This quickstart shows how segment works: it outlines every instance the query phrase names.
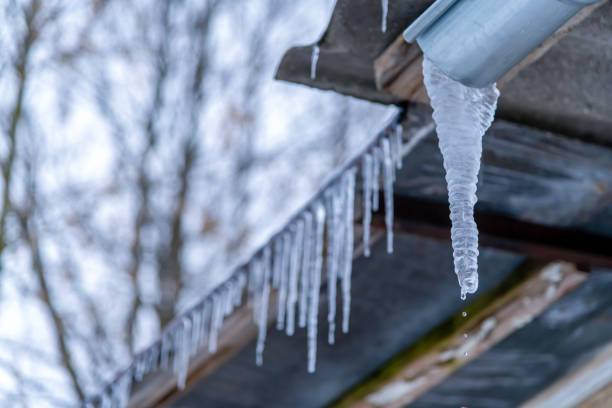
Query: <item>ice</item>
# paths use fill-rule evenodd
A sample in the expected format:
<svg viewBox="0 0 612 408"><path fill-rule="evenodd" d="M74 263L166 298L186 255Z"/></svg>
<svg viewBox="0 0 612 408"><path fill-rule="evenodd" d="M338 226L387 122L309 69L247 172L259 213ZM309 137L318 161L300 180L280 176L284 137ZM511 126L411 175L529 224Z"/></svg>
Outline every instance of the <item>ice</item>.
<svg viewBox="0 0 612 408"><path fill-rule="evenodd" d="M168 333L164 333L162 336L161 344L162 343L160 354L160 367L165 370L168 366L169 354L172 347L172 343Z"/></svg>
<svg viewBox="0 0 612 408"><path fill-rule="evenodd" d="M478 287L477 259L478 255L478 231L473 215L474 206L477 200L476 187L482 151L482 137L493 121L499 92L494 84L484 88L470 88L448 77L430 61L426 57L423 64L425 83L434 111L433 115L439 140L439 146L443 156L447 182L452 225L451 232L455 270L461 289L461 297L465 298L466 294L475 292Z"/></svg>
<svg viewBox="0 0 612 408"><path fill-rule="evenodd" d="M283 330L285 322L285 317L288 286L288 269L291 251L291 236L289 232L287 232L283 235L282 254L282 260L280 274L280 279L278 295L277 312L277 330Z"/></svg>
<svg viewBox="0 0 612 408"><path fill-rule="evenodd" d="M222 319L222 313L223 301L222 296L219 292L213 295L210 328L209 334L208 349L211 354L216 353L217 347L218 333L221 325Z"/></svg>
<svg viewBox="0 0 612 408"><path fill-rule="evenodd" d="M326 196L327 212L327 234L328 242L327 249L328 249L326 261L328 290L328 344L334 344L335 340L335 326L336 304L338 270L340 262L340 253L342 238L342 230L341 217L343 208L342 201L343 197L341 189L342 185L336 185L328 191Z"/></svg>
<svg viewBox="0 0 612 408"><path fill-rule="evenodd" d="M175 332L174 362L173 367L177 380L177 388L180 390L184 389L188 371L190 352L190 341L191 337L192 323L189 319L185 317L182 320L180 329Z"/></svg>
<svg viewBox="0 0 612 408"><path fill-rule="evenodd" d="M200 342L201 333L202 315L196 311L191 313L192 328L191 333L190 352L190 356L194 356L197 352Z"/></svg>
<svg viewBox="0 0 612 408"><path fill-rule="evenodd" d="M300 284L299 305L299 319L298 323L300 328L306 327L307 317L308 295L310 280L310 274L312 254L312 242L313 238L312 225L313 219L312 214L308 211L303 213L304 225L304 241L302 263Z"/></svg>
<svg viewBox="0 0 612 408"><path fill-rule="evenodd" d="M401 124L398 124L393 131L391 135L391 148L395 165L397 169L402 169L402 144L403 128Z"/></svg>
<svg viewBox="0 0 612 408"><path fill-rule="evenodd" d="M317 45L313 45L311 57L310 75L310 79L313 80L316 78L317 66L319 58L320 50L319 46Z"/></svg>
<svg viewBox="0 0 612 408"><path fill-rule="evenodd" d="M342 254L344 257L343 261L342 276L343 314L342 329L344 333L348 333L349 327L350 309L351 297L350 293L351 287L352 263L354 240L354 201L356 172L356 168L351 168L345 174L343 178L344 186L344 220L343 224L344 232L344 250Z"/></svg>
<svg viewBox="0 0 612 408"><path fill-rule="evenodd" d="M256 317L256 322L258 329L258 335L256 345L256 365L261 366L263 363L263 350L264 352L267 329L268 304L270 288L271 250L268 246L263 251L262 263L263 275L262 289L259 297L258 314Z"/></svg>
<svg viewBox="0 0 612 408"><path fill-rule="evenodd" d="M282 238L278 237L274 242L274 260L272 280L272 284L273 288L277 289L279 288L281 272L282 268Z"/></svg>
<svg viewBox="0 0 612 408"><path fill-rule="evenodd" d="M381 30L383 33L387 31L388 8L388 0L381 0L382 13Z"/></svg>
<svg viewBox="0 0 612 408"><path fill-rule="evenodd" d="M393 210L394 212L393 190L394 166L390 150L390 143L387 138L383 138L381 141L383 156L383 183L385 207L385 219L387 242L387 253L391 254L393 251Z"/></svg>
<svg viewBox="0 0 612 408"><path fill-rule="evenodd" d="M298 279L301 256L303 246L304 230L304 224L303 220L299 219L296 223L294 239L292 243L289 273L289 289L287 303L287 311L286 334L290 336L294 335L295 325L295 310L298 298Z"/></svg>
<svg viewBox="0 0 612 408"><path fill-rule="evenodd" d="M379 211L379 193L380 187L379 185L380 175L381 159L382 153L379 147L374 147L372 153L373 162L372 191L372 211Z"/></svg>
<svg viewBox="0 0 612 408"><path fill-rule="evenodd" d="M210 326L212 311L212 307L211 303L208 299L202 306L201 314L202 318L200 340L199 348L207 344L209 337L209 329L208 332L206 328Z"/></svg>
<svg viewBox="0 0 612 408"><path fill-rule="evenodd" d="M363 236L364 256L369 257L370 255L370 232L372 213L372 194L373 162L371 154L365 154L361 164L362 175L363 213Z"/></svg>
<svg viewBox="0 0 612 408"><path fill-rule="evenodd" d="M319 202L314 204L315 219L314 264L312 270L310 293L310 298L308 308L308 326L307 331L308 353L308 373L314 373L316 368L317 323L319 300L319 295L323 257L324 224L325 222L325 207Z"/></svg>

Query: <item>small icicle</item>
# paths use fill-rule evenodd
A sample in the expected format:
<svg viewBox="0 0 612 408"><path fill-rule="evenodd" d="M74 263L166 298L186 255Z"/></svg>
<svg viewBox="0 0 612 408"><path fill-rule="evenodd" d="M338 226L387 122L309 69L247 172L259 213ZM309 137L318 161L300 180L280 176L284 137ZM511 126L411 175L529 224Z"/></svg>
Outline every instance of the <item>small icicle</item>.
<svg viewBox="0 0 612 408"><path fill-rule="evenodd" d="M369 154L365 154L361 163L362 176L363 212L363 236L364 256L369 257L370 255L370 231L372 215L372 177L373 167L372 156Z"/></svg>
<svg viewBox="0 0 612 408"><path fill-rule="evenodd" d="M343 306L343 316L342 327L343 333L348 333L349 329L350 310L351 298L350 292L351 288L352 262L354 244L354 198L355 190L356 168L351 168L345 173L344 178L345 189L344 191L345 197L344 220L343 224L345 230L344 249L343 255L344 255L342 278Z"/></svg>
<svg viewBox="0 0 612 408"><path fill-rule="evenodd" d="M304 328L306 326L307 318L308 294L311 270L313 227L312 229L313 218L311 212L307 211L303 213L304 225L304 232L303 251L300 283L299 306L299 319L298 323L300 328Z"/></svg>
<svg viewBox="0 0 612 408"><path fill-rule="evenodd" d="M155 345L149 350L146 368L145 375L157 370L158 369L158 365L160 354L160 347L159 345Z"/></svg>
<svg viewBox="0 0 612 408"><path fill-rule="evenodd" d="M189 365L190 348L190 344L192 324L188 318L183 318L180 327L176 332L174 354L174 372L177 378L177 388L180 390L184 389Z"/></svg>
<svg viewBox="0 0 612 408"><path fill-rule="evenodd" d="M190 346L190 356L195 356L196 352L197 353L200 341L201 331L202 318L201 314L195 310L190 314L190 318L192 323L191 337Z"/></svg>
<svg viewBox="0 0 612 408"><path fill-rule="evenodd" d="M167 369L168 367L169 354L172 347L172 342L168 332L164 332L162 336L162 344L160 354L160 367L163 369Z"/></svg>
<svg viewBox="0 0 612 408"><path fill-rule="evenodd" d="M387 31L388 9L388 0L381 0L382 12L381 30L383 33Z"/></svg>
<svg viewBox="0 0 612 408"><path fill-rule="evenodd" d="M283 330L285 323L285 318L287 294L288 290L289 266L291 251L291 236L289 232L283 234L282 259L280 278L280 284L278 294L277 317L277 330Z"/></svg>
<svg viewBox="0 0 612 408"><path fill-rule="evenodd" d="M201 307L201 327L200 342L198 347L202 347L208 343L209 337L210 327L212 319L212 305L210 300L206 300L204 304Z"/></svg>
<svg viewBox="0 0 612 408"><path fill-rule="evenodd" d="M291 256L289 272L289 290L287 302L287 312L286 335L293 336L295 329L295 310L298 299L298 279L302 248L303 248L304 230L304 220L298 219L296 223L294 238L292 244Z"/></svg>
<svg viewBox="0 0 612 408"><path fill-rule="evenodd" d="M321 275L323 260L323 246L325 218L325 208L320 202L314 203L315 221L315 229L314 266L312 270L310 293L310 302L308 306L308 326L307 330L308 352L308 373L314 373L316 368L317 327L317 323L319 300L319 294L321 279Z"/></svg>
<svg viewBox="0 0 612 408"><path fill-rule="evenodd" d="M208 349L210 354L215 353L217 349L218 333L221 325L222 317L223 298L221 293L216 293L213 295L212 306L212 310L210 328L209 334Z"/></svg>
<svg viewBox="0 0 612 408"><path fill-rule="evenodd" d="M262 264L263 274L263 284L259 299L259 314L256 322L258 329L258 334L256 346L256 365L261 366L263 363L263 352L265 347L265 343L267 331L268 311L268 304L270 288L271 253L270 247L266 247L263 252Z"/></svg>
<svg viewBox="0 0 612 408"><path fill-rule="evenodd" d="M139 355L134 358L133 366L134 366L133 370L133 374L134 378L137 382L141 381L144 375L145 368L143 362L142 355Z"/></svg>
<svg viewBox="0 0 612 408"><path fill-rule="evenodd" d="M229 316L233 311L233 294L235 290L235 280L228 280L224 286L224 296L223 313L223 317Z"/></svg>
<svg viewBox="0 0 612 408"><path fill-rule="evenodd" d="M336 300L338 271L340 263L340 251L343 238L341 218L343 207L342 198L343 200L342 187L342 183L331 188L327 196L327 229L328 251L326 260L328 289L328 344L334 344L335 340L335 328Z"/></svg>
<svg viewBox="0 0 612 408"><path fill-rule="evenodd" d="M401 124L397 124L394 129L391 136L392 138L392 144L391 148L393 153L393 158L395 165L397 169L402 169L402 149L403 127Z"/></svg>
<svg viewBox="0 0 612 408"><path fill-rule="evenodd" d="M379 211L379 195L380 187L379 183L380 179L380 173L382 152L379 147L374 147L372 150L373 167L372 178L372 211Z"/></svg>
<svg viewBox="0 0 612 408"><path fill-rule="evenodd" d="M280 280L282 268L282 255L283 257L282 248L282 244L283 242L282 237L277 237L274 242L274 251L272 285L274 289L278 289L280 284Z"/></svg>
<svg viewBox="0 0 612 408"><path fill-rule="evenodd" d="M237 288L234 300L234 305L235 307L239 307L242 303L244 288L247 280L246 275L244 272L238 274L237 281Z"/></svg>
<svg viewBox="0 0 612 408"><path fill-rule="evenodd" d="M394 209L393 202L393 162L391 157L389 140L387 138L383 138L381 142L383 153L383 182L385 206L385 220L387 236L387 251L390 255L393 251L393 213Z"/></svg>
<svg viewBox="0 0 612 408"><path fill-rule="evenodd" d="M117 407L122 408L127 407L129 399L131 393L132 379L132 374L129 370L123 374L116 384L113 387L113 398L117 403Z"/></svg>
<svg viewBox="0 0 612 408"><path fill-rule="evenodd" d="M319 59L320 49L318 45L313 45L312 49L311 60L310 75L310 79L312 80L316 79L318 61Z"/></svg>

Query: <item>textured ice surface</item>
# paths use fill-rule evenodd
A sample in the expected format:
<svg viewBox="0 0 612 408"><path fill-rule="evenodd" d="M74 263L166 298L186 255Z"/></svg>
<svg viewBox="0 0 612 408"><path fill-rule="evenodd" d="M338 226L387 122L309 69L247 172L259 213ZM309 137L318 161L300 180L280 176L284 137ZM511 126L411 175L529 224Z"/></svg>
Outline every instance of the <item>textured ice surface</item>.
<svg viewBox="0 0 612 408"><path fill-rule="evenodd" d="M434 111L433 115L439 140L439 146L443 156L447 182L452 225L451 234L455 269L461 288L461 295L464 299L467 293L474 293L478 287L477 259L478 255L478 230L473 216L474 206L477 200L476 187L482 151L482 137L493 121L499 92L494 84L485 88L474 88L468 87L448 77L425 57L423 68L426 88Z"/></svg>
<svg viewBox="0 0 612 408"><path fill-rule="evenodd" d="M383 33L387 31L388 8L389 4L388 5L388 0L381 0L382 17L381 24L381 30Z"/></svg>
<svg viewBox="0 0 612 408"><path fill-rule="evenodd" d="M319 57L320 49L318 45L314 45L312 51L311 58L310 75L310 79L312 80L316 79L316 74L318 62Z"/></svg>

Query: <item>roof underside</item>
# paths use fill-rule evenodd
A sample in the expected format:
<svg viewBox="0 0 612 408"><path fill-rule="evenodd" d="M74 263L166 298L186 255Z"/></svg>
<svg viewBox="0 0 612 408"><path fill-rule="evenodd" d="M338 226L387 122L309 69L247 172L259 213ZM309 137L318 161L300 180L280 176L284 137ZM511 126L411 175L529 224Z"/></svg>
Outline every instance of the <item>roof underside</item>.
<svg viewBox="0 0 612 408"><path fill-rule="evenodd" d="M612 116L610 112L612 101L612 2L600 8L556 44L545 56L519 73L517 77L505 86L499 103L498 116L535 127L552 130L568 135L612 145ZM381 33L381 11L380 2L367 0L338 0L329 25L318 43L320 50L316 79L310 80L310 59L312 52L312 45L292 47L284 56L276 73L278 79L336 92L386 104L404 102L399 99L376 89L373 66L374 61L401 33L411 22L431 4L433 0L389 0L388 28L386 33Z"/></svg>

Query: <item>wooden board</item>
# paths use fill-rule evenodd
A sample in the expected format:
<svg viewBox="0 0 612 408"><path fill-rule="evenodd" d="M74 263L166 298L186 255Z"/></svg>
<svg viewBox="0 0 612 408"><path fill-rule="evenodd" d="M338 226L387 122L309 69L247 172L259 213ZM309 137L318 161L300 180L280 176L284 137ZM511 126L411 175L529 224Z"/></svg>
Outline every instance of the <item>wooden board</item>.
<svg viewBox="0 0 612 408"><path fill-rule="evenodd" d="M426 353L418 354L408 352L390 362L388 366L381 369L378 375L361 384L337 403L334 407L375 408L397 408L407 405L437 385L462 366L476 359L482 354L518 329L528 324L544 310L581 284L585 278L585 274L577 272L571 264L555 263L547 266L532 274L522 283L476 313L471 313L462 320L452 335L432 345Z"/></svg>
<svg viewBox="0 0 612 408"><path fill-rule="evenodd" d="M549 386L566 374L587 362L599 349L612 341L612 321L610 317L612 310L612 273L608 270L591 274L585 283L553 305L540 316L470 363L464 366L442 383L409 406L413 408L446 408L464 406L472 408L512 408L521 405L541 390Z"/></svg>
<svg viewBox="0 0 612 408"><path fill-rule="evenodd" d="M608 214L612 204L612 149L585 143L555 134L497 119L484 137L482 165L478 183L478 199L477 208L510 216L519 219L540 224L569 227L589 227L605 235L612 235L612 219L599 214ZM403 195L434 199L444 203L448 200L441 155L439 151L437 138L433 132L410 154L398 176L394 191ZM428 117L428 110L422 107L421 112L415 109L412 114L416 116Z"/></svg>

